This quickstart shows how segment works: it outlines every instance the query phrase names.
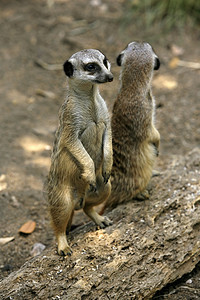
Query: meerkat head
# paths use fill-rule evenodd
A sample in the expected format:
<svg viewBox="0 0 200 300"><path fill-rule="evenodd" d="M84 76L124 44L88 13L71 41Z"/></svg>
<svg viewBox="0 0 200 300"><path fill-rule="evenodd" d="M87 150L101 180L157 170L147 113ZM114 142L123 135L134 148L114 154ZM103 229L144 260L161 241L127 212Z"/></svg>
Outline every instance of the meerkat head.
<svg viewBox="0 0 200 300"><path fill-rule="evenodd" d="M98 84L107 82L111 82L113 80L113 76L110 70L111 65L110 64L108 60L104 54L98 50L92 49L87 49L78 52L74 54L65 62L63 66L65 74L71 79L88 82L93 82L91 83Z"/></svg>
<svg viewBox="0 0 200 300"><path fill-rule="evenodd" d="M127 61L131 60L132 62L131 67L134 68L134 66L140 68L142 67L143 71L147 66L148 70L158 70L160 66L160 62L158 57L155 53L153 49L150 44L143 42L132 42L128 44L128 46L118 55L117 60L118 67L119 66L123 66Z"/></svg>

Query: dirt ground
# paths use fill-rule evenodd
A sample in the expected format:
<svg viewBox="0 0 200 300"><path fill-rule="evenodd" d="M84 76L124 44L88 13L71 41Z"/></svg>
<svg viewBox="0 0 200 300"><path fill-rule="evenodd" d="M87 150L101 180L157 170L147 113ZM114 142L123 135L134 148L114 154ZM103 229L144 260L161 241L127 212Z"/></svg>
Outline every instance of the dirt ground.
<svg viewBox="0 0 200 300"><path fill-rule="evenodd" d="M169 68L169 62L178 52L182 52L181 60L199 62L200 37L199 28L181 29L168 32L162 32L162 26L144 30L134 19L128 23L124 21L125 0L97 1L93 0L85 2L84 0L71 1L65 0L31 0L27 1L3 0L0 3L0 55L1 59L0 76L0 132L1 136L0 149L0 237L16 237L13 241L0 247L0 279L4 278L11 272L20 268L26 261L32 257L31 250L34 244L40 242L48 248L55 243L54 236L49 224L47 205L42 192L44 181L49 169L51 149L58 120L58 110L64 99L65 95L66 78L62 70L62 63L75 52L85 48L98 48L108 57L112 64L112 70L115 78L114 82L101 86L101 93L106 101L110 111L116 96L118 85L119 69L116 65L115 58L128 42L135 40L144 40L150 42L161 60L161 69L154 74L153 90L157 104L157 127L161 135L161 143L160 156L158 160L158 168L161 172L174 158L200 146L200 89L199 80L200 70L188 67ZM193 272L165 289L154 299L167 299L175 293L181 297L175 299L199 299L194 292L200 289L200 266L197 266ZM18 233L19 228L28 220L34 220L36 224L36 229L31 235L23 236ZM78 218L82 224L88 220L84 217ZM52 63L56 68L50 71Z"/></svg>

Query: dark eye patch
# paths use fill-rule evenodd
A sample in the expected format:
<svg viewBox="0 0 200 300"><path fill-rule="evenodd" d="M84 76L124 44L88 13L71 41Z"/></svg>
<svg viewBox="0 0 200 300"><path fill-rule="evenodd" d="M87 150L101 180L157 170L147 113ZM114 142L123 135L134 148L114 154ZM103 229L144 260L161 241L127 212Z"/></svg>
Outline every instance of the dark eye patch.
<svg viewBox="0 0 200 300"><path fill-rule="evenodd" d="M85 67L83 67L85 71L92 72L96 72L101 70L100 66L96 63L89 63L85 65L83 66Z"/></svg>
<svg viewBox="0 0 200 300"><path fill-rule="evenodd" d="M108 59L106 57L106 55L103 61L103 63L108 70Z"/></svg>

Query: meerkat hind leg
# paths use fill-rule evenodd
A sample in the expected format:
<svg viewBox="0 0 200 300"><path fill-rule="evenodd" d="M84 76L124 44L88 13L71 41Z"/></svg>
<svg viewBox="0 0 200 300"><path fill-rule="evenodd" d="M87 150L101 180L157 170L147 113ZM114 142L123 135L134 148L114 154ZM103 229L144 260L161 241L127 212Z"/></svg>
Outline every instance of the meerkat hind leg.
<svg viewBox="0 0 200 300"><path fill-rule="evenodd" d="M66 234L70 234L69 233L71 229L72 220L74 215L74 211L72 211L71 215L66 228Z"/></svg>
<svg viewBox="0 0 200 300"><path fill-rule="evenodd" d="M161 175L161 172L157 170L153 170L152 175L152 177L156 177Z"/></svg>
<svg viewBox="0 0 200 300"><path fill-rule="evenodd" d="M70 255L72 254L72 250L68 244L67 239L66 231L69 231L69 227L70 228L73 215L73 207L68 202L65 206L65 203L62 203L62 205L55 206L51 207L50 212L51 212L52 220L53 225L58 245L58 254L62 256Z"/></svg>
<svg viewBox="0 0 200 300"><path fill-rule="evenodd" d="M108 217L99 215L93 207L105 201L109 197L111 190L111 185L109 180L106 184L103 182L103 178L99 177L97 179L97 191L93 193L91 192L88 193L85 204L84 211L88 216L89 217L94 221L97 226L97 227L104 228L112 224L112 222Z"/></svg>
<svg viewBox="0 0 200 300"><path fill-rule="evenodd" d="M149 191L147 190L145 190L139 193L135 196L135 199L140 200L145 200L150 198Z"/></svg>
<svg viewBox="0 0 200 300"><path fill-rule="evenodd" d="M57 235L58 247L58 254L62 256L71 256L72 252L72 250L68 244L66 236L66 232L62 232Z"/></svg>
<svg viewBox="0 0 200 300"><path fill-rule="evenodd" d="M69 231L69 227L72 225L67 222L65 222L63 227L59 229L60 230L56 232L56 236L58 244L58 254L62 256L67 256L65 255L71 256L72 252L72 250L69 245L67 241L67 238L66 231Z"/></svg>

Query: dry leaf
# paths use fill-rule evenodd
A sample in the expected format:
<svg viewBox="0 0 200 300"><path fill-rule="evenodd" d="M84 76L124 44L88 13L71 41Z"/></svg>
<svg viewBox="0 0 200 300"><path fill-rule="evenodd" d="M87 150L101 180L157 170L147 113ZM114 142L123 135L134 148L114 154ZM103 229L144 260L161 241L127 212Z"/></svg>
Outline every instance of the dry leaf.
<svg viewBox="0 0 200 300"><path fill-rule="evenodd" d="M200 69L200 63L196 62L192 62L180 60L178 57L174 57L174 59L173 57L169 63L169 67L172 69L175 68L179 66L195 69Z"/></svg>
<svg viewBox="0 0 200 300"><path fill-rule="evenodd" d="M7 183L6 182L2 182L1 184L0 182L0 191L2 191L6 189L7 189Z"/></svg>
<svg viewBox="0 0 200 300"><path fill-rule="evenodd" d="M15 237L3 237L5 238L0 238L0 245L3 245L8 243L13 240L14 240Z"/></svg>
<svg viewBox="0 0 200 300"><path fill-rule="evenodd" d="M19 230L20 233L29 234L30 234L34 231L36 226L36 222L35 222L31 220L29 221L24 224L23 224Z"/></svg>
<svg viewBox="0 0 200 300"><path fill-rule="evenodd" d="M39 89L37 89L36 92L36 94L46 98L55 99L56 97L55 93L51 92L52 91L47 91Z"/></svg>
<svg viewBox="0 0 200 300"><path fill-rule="evenodd" d="M179 63L179 58L178 57L174 57L174 59L173 57L169 63L169 67L172 68L172 69L177 67Z"/></svg>
<svg viewBox="0 0 200 300"><path fill-rule="evenodd" d="M7 180L6 179L6 175L5 174L1 174L0 177L0 191L2 191L6 189L7 187L7 183L3 181Z"/></svg>
<svg viewBox="0 0 200 300"><path fill-rule="evenodd" d="M200 63L196 62L192 62L188 61L179 60L178 65L181 66L194 69L200 69Z"/></svg>
<svg viewBox="0 0 200 300"><path fill-rule="evenodd" d="M6 179L6 175L5 174L1 174L0 177L0 181L4 181Z"/></svg>

